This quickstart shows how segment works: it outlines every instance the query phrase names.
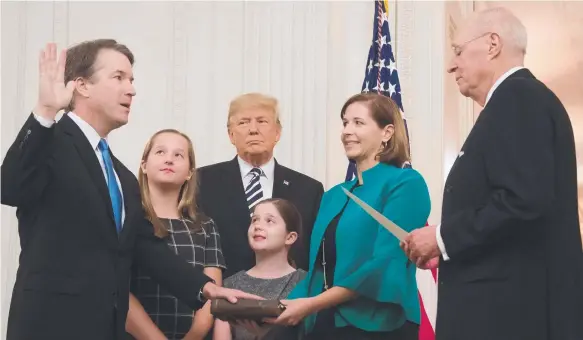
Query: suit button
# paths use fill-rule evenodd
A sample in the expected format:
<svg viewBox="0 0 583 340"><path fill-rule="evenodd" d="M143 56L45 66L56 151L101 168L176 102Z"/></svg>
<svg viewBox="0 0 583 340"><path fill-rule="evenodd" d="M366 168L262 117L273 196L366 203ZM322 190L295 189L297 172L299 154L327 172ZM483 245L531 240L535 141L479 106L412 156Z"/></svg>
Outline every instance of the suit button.
<svg viewBox="0 0 583 340"><path fill-rule="evenodd" d="M24 144L28 138L28 137L31 133L31 131L32 130L28 129L23 139L19 145L19 149L23 149L22 148Z"/></svg>

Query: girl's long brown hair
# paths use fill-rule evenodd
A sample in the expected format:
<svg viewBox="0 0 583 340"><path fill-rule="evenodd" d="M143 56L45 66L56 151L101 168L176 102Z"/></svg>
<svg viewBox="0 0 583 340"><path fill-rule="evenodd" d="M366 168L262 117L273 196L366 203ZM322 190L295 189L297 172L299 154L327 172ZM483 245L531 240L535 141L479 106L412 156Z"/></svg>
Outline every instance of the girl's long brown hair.
<svg viewBox="0 0 583 340"><path fill-rule="evenodd" d="M165 133L171 133L181 136L187 140L188 146L189 168L192 175L182 186L179 194L178 211L181 218L190 220L194 223L187 224L189 227L197 224L197 206L195 198L197 191L197 179L194 150L192 142L188 136L178 130L172 129L165 129L157 132L149 139L142 154L141 163L146 162L153 146L155 138L159 135ZM168 230L155 213L153 206L151 202L150 193L147 176L143 171L140 165L138 177L142 201L142 205L148 219L153 225L156 236L160 237L164 237L168 235Z"/></svg>

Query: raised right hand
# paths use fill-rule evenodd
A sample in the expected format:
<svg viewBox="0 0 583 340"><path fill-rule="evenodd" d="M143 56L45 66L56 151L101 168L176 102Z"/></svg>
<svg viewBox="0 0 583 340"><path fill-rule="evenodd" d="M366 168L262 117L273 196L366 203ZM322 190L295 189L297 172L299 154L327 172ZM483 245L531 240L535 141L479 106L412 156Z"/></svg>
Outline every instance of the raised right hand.
<svg viewBox="0 0 583 340"><path fill-rule="evenodd" d="M65 86L64 78L66 59L66 50L62 51L58 60L56 56L56 43L50 43L40 52L39 61L39 97L34 113L48 119L53 120L58 112L68 106L71 101L74 89L74 81L69 81Z"/></svg>

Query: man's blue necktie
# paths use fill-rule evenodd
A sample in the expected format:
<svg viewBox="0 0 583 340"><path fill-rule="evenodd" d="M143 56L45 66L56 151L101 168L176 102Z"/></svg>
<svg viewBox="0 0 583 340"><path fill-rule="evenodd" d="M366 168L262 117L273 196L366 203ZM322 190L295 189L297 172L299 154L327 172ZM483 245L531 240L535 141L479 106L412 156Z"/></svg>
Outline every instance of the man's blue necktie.
<svg viewBox="0 0 583 340"><path fill-rule="evenodd" d="M117 232L120 233L122 226L122 197L120 189L118 185L114 171L113 165L109 148L106 139L101 139L98 145L99 150L101 151L102 157L105 167L107 177L107 181L108 189L112 205L114 218L116 224Z"/></svg>

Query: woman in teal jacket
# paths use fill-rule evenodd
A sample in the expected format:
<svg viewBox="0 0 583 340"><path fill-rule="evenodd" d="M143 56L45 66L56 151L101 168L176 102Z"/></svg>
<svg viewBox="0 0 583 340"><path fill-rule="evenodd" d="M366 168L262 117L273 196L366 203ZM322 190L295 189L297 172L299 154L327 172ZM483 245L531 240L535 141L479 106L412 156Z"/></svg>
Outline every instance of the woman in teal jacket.
<svg viewBox="0 0 583 340"><path fill-rule="evenodd" d="M346 188L401 227L408 231L424 226L430 211L429 193L423 177L416 170L402 167L409 161L408 144L404 123L397 105L387 97L375 94L359 94L350 98L342 108L341 115L344 127L341 137L347 157L356 162L358 172L362 179L363 185L357 179L337 185L324 194L312 233L310 245L310 267L306 278L298 284L285 303L287 307L283 314L271 323L292 326L303 320L302 326L307 339L350 339L417 340L420 311L415 274L416 268L407 258L399 246L399 241L346 195L341 188Z"/></svg>

